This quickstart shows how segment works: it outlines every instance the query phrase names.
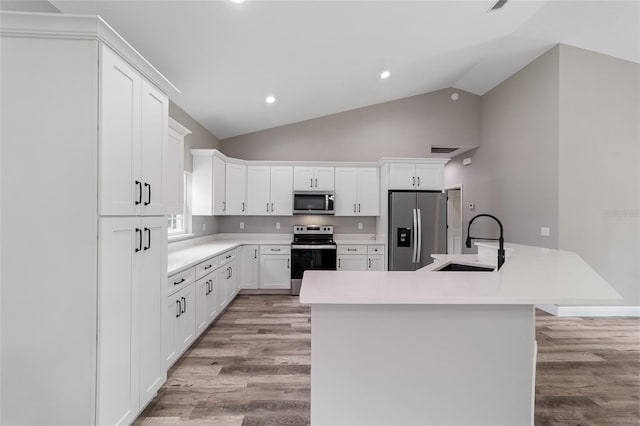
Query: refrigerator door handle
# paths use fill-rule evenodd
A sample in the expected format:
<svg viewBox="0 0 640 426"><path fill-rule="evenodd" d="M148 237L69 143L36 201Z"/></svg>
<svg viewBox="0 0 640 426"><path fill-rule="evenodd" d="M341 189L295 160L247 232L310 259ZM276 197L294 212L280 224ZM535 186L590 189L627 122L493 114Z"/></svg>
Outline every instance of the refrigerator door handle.
<svg viewBox="0 0 640 426"><path fill-rule="evenodd" d="M417 236L418 238L417 229L417 209L413 209L412 211L413 215L413 224L412 228L413 238L412 247L413 245L412 262L416 264L417 258Z"/></svg>
<svg viewBox="0 0 640 426"><path fill-rule="evenodd" d="M422 210L418 209L417 210L417 222L418 226L417 231L417 250L416 263L419 263L421 258L422 236L421 212L421 211Z"/></svg>

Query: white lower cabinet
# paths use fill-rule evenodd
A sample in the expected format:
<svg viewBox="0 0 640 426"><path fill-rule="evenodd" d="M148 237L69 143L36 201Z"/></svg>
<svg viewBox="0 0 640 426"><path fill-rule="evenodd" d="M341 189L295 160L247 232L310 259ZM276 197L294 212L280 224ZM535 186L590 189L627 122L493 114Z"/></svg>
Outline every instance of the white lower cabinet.
<svg viewBox="0 0 640 426"><path fill-rule="evenodd" d="M242 246L239 250L239 259L240 257L238 275L239 279L238 286L239 289L259 289L259 272L260 268L259 255L259 245L248 245L246 246Z"/></svg>
<svg viewBox="0 0 640 426"><path fill-rule="evenodd" d="M97 424L128 424L134 420L141 408L146 405L166 379L166 372L162 356L162 302L165 289L163 270L166 265L166 221L164 217L128 217L124 218L100 218L99 239L100 243L99 288L98 297L100 304L98 323L98 395Z"/></svg>
<svg viewBox="0 0 640 426"><path fill-rule="evenodd" d="M337 249L337 271L385 271L384 245L339 245Z"/></svg>
<svg viewBox="0 0 640 426"><path fill-rule="evenodd" d="M215 317L217 310L217 304L215 298L214 283L216 274L211 273L196 281L196 336L200 335L208 326Z"/></svg>
<svg viewBox="0 0 640 426"><path fill-rule="evenodd" d="M166 304L166 310L167 326L165 330L165 360L167 368L171 366L196 338L196 305L195 284L191 283L169 297Z"/></svg>
<svg viewBox="0 0 640 426"><path fill-rule="evenodd" d="M291 271L291 265L290 246L261 246L260 251L260 289L290 289Z"/></svg>
<svg viewBox="0 0 640 426"><path fill-rule="evenodd" d="M225 283L225 288L227 296L227 299L230 303L237 294L238 292L237 284L238 282L237 275L237 269L236 265L237 263L235 260L227 265L229 272L228 277Z"/></svg>

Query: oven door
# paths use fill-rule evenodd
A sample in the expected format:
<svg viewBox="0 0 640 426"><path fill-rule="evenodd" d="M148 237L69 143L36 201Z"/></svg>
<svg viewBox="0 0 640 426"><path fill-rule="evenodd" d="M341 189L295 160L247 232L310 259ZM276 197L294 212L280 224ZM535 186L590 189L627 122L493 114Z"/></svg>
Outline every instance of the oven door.
<svg viewBox="0 0 640 426"><path fill-rule="evenodd" d="M336 270L337 261L336 256L337 251L335 246L331 245L323 246L297 246L293 245L291 252L292 265L291 274L291 295L297 295L299 293L304 271L309 270Z"/></svg>

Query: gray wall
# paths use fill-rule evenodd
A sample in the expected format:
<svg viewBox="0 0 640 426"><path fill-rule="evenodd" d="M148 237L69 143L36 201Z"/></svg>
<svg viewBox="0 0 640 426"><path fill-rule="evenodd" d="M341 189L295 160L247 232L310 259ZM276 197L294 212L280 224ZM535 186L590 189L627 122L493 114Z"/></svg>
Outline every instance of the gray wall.
<svg viewBox="0 0 640 426"><path fill-rule="evenodd" d="M334 225L334 233L339 234L376 234L376 222L374 217L340 217L321 215L298 215L291 217L260 217L256 216L234 217L220 217L218 231L224 233L281 233L292 234L294 225L309 225L313 224L328 225ZM246 228L242 231L239 226L240 222L244 222ZM358 230L358 224L362 223L364 229ZM280 223L280 230L276 230L276 223Z"/></svg>
<svg viewBox="0 0 640 426"><path fill-rule="evenodd" d="M560 160L559 193L560 248L578 252L585 260L623 295L627 305L640 305L640 64L625 61L565 45L560 45L560 121L559 154Z"/></svg>
<svg viewBox="0 0 640 426"><path fill-rule="evenodd" d="M193 172L191 149L220 149L220 141L211 133L174 103L170 101L169 108L169 115L181 124L193 132L185 137L184 163L185 171ZM192 216L192 232L196 237L213 234L218 232L218 218L211 216ZM202 229L204 224L206 229Z"/></svg>
<svg viewBox="0 0 640 426"><path fill-rule="evenodd" d="M480 117L480 97L457 89L447 89L420 95L261 131L222 140L222 150L226 155L247 160L305 160L328 161L376 161L383 157L429 157L430 145L459 146L477 145L479 141ZM461 97L456 101L449 99L452 92L459 92Z"/></svg>
<svg viewBox="0 0 640 426"><path fill-rule="evenodd" d="M472 154L453 159L446 167L445 176L446 185L463 184L463 242L466 235L466 224L475 214L488 213L496 215L504 224L506 241L543 247L556 248L558 244L558 78L559 48L555 47L487 93L482 98L481 110L480 147ZM484 219L478 219L472 230L472 235L485 236L497 236L496 225ZM540 237L540 226L551 227L551 237ZM472 156L472 165L462 166L462 157ZM467 207L470 202L475 203L475 210L471 211ZM464 252L476 252L472 249Z"/></svg>
<svg viewBox="0 0 640 426"><path fill-rule="evenodd" d="M60 10L56 8L53 4L45 0L2 0L0 3L0 10L15 11L31 12L48 13L60 13Z"/></svg>

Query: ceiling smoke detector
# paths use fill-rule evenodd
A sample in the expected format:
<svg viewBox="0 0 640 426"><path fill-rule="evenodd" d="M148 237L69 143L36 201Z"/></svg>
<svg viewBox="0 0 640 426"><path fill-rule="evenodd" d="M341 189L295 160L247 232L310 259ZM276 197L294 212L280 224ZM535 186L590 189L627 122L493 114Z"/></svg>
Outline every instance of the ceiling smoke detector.
<svg viewBox="0 0 640 426"><path fill-rule="evenodd" d="M500 9L506 4L508 0L498 0L489 10L489 12L494 11Z"/></svg>

